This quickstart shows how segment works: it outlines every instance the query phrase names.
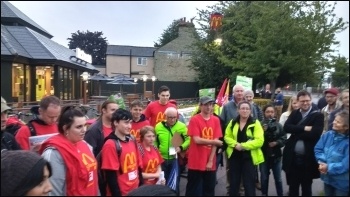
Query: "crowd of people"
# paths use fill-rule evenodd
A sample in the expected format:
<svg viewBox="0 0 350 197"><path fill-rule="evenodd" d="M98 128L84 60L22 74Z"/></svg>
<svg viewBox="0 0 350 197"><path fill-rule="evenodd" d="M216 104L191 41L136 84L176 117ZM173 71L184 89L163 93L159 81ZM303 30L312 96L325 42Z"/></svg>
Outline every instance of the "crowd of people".
<svg viewBox="0 0 350 197"><path fill-rule="evenodd" d="M326 196L344 196L349 194L349 90L343 90L340 94L334 87L325 91L326 106L321 109L312 104L312 98L309 92L302 90L290 99L287 111L282 113L283 95L278 87L276 97L272 99L269 84L262 92L262 97L274 101L261 108L253 101L254 93L250 90L246 90L240 85L235 85L232 89L232 99L221 107L216 104L214 99L208 96L201 97L197 108L187 124L181 120L175 100L170 100L170 89L166 86L161 86L158 91L158 99L145 106L140 100L134 100L130 105L130 110L121 109L115 101L107 100L102 104L100 117L86 130L86 115L76 106L62 106L60 99L54 96L47 96L40 101L39 113L38 117L19 129L15 136L6 131L6 123L10 109L5 100L1 98L1 195L99 196L165 195L170 196L180 195L180 175L181 169L187 168L187 184L185 190L185 196L215 196L217 166L225 164L227 196L256 196L256 188L261 189L261 195L269 196L269 175L272 170L277 195L282 197L286 191L291 196L299 196L300 186L303 196L311 196L313 179L321 177L324 184L324 192ZM282 171L285 171L288 188L283 188ZM179 158L187 157L187 163L178 163ZM38 144L32 141L39 140Z"/></svg>

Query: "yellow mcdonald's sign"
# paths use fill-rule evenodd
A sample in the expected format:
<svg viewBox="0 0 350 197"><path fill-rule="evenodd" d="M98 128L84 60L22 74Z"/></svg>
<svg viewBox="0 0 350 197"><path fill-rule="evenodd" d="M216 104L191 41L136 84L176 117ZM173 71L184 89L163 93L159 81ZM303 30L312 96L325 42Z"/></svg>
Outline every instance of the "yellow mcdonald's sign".
<svg viewBox="0 0 350 197"><path fill-rule="evenodd" d="M127 173L129 168L131 171L136 169L136 157L134 152L130 152L132 153L127 153L125 156L123 168L123 170L124 174L126 171Z"/></svg>
<svg viewBox="0 0 350 197"><path fill-rule="evenodd" d="M202 131L202 137L206 139L211 139L209 140L213 139L213 131L211 127L207 128L209 127L204 127L204 129Z"/></svg>
<svg viewBox="0 0 350 197"><path fill-rule="evenodd" d="M86 167L88 171L95 170L97 169L97 164L95 160L95 159L84 153L82 153L82 161L83 163Z"/></svg>
<svg viewBox="0 0 350 197"><path fill-rule="evenodd" d="M165 116L164 113L160 112L157 114L156 121L156 123L158 123L164 120L165 120Z"/></svg>
<svg viewBox="0 0 350 197"><path fill-rule="evenodd" d="M156 159L150 159L148 162L145 172L148 173L152 173L156 172L157 168L158 164L159 166L159 162L158 158L154 158Z"/></svg>

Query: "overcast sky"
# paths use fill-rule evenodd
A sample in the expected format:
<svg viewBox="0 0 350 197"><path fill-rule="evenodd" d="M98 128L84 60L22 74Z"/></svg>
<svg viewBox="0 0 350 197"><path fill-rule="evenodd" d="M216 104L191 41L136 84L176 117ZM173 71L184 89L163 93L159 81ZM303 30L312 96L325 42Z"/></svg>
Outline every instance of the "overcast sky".
<svg viewBox="0 0 350 197"><path fill-rule="evenodd" d="M134 1L110 1L106 2L100 1L81 2L55 1L9 1L16 7L42 27L53 36L52 40L64 46L68 47L68 42L67 38L71 37L71 33L79 31L102 31L109 44L116 45L147 46L152 47L167 27L171 24L174 19L178 19L184 17L188 20L198 14L196 8L203 9L207 6L215 4L217 1L166 1L160 2L146 1L142 2ZM338 49L340 54L349 57L349 29L337 35L337 39L342 44ZM338 17L343 17L345 21L349 21L349 1L344 2L339 2L335 11Z"/></svg>

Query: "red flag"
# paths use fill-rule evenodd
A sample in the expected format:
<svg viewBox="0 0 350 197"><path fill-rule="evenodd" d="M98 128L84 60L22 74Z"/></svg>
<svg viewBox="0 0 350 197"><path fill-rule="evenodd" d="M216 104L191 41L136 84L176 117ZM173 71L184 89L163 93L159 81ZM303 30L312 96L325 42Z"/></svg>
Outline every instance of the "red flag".
<svg viewBox="0 0 350 197"><path fill-rule="evenodd" d="M226 87L228 82L228 79L226 78L223 83L221 88L217 96L216 102L218 106L219 104L220 108L223 104L223 101L225 94Z"/></svg>
<svg viewBox="0 0 350 197"><path fill-rule="evenodd" d="M222 100L222 105L226 104L228 102L229 94L230 84L230 80L228 80L226 88L225 94Z"/></svg>

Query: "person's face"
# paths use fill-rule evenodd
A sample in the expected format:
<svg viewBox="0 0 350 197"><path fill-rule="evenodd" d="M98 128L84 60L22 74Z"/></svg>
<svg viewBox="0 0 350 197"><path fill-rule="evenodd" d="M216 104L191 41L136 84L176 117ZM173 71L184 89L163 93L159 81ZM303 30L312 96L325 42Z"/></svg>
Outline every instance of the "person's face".
<svg viewBox="0 0 350 197"><path fill-rule="evenodd" d="M325 96L327 104L331 105L335 104L336 100L337 100L337 96L333 94L329 93L328 92Z"/></svg>
<svg viewBox="0 0 350 197"><path fill-rule="evenodd" d="M178 114L175 112L169 112L165 115L166 121L168 126L172 126L176 123L178 116L177 118Z"/></svg>
<svg viewBox="0 0 350 197"><path fill-rule="evenodd" d="M86 122L86 118L84 117L74 117L73 120L73 124L68 128L63 127L66 136L71 142L75 143L80 141L83 140L86 132L86 128L85 126Z"/></svg>
<svg viewBox="0 0 350 197"><path fill-rule="evenodd" d="M43 170L43 179L41 183L29 191L27 193L25 196L48 196L50 191L53 189L52 185L49 179L49 171L47 166L45 166Z"/></svg>
<svg viewBox="0 0 350 197"><path fill-rule="evenodd" d="M6 110L2 112L1 113L1 130L5 130L6 128L6 123L8 119L8 111Z"/></svg>
<svg viewBox="0 0 350 197"><path fill-rule="evenodd" d="M144 145L151 146L153 145L155 140L155 136L154 132L150 131L148 131L144 136L143 141L142 141Z"/></svg>
<svg viewBox="0 0 350 197"><path fill-rule="evenodd" d="M114 124L117 131L118 132L123 135L129 135L130 133L132 120L120 120L119 122L115 121Z"/></svg>
<svg viewBox="0 0 350 197"><path fill-rule="evenodd" d="M303 96L300 96L298 99L299 106L301 110L305 112L308 111L311 106L311 98L307 95Z"/></svg>
<svg viewBox="0 0 350 197"><path fill-rule="evenodd" d="M278 93L282 92L281 91L281 88L277 88L276 91Z"/></svg>
<svg viewBox="0 0 350 197"><path fill-rule="evenodd" d="M275 117L275 111L273 107L267 107L264 113L265 118L267 119L271 119Z"/></svg>
<svg viewBox="0 0 350 197"><path fill-rule="evenodd" d="M266 90L270 90L270 84L266 84L265 88Z"/></svg>
<svg viewBox="0 0 350 197"><path fill-rule="evenodd" d="M245 100L251 103L253 100L254 96L250 94L248 94L245 96Z"/></svg>
<svg viewBox="0 0 350 197"><path fill-rule="evenodd" d="M103 115L103 116L107 117L107 119L111 120L113 112L117 110L119 108L118 105L119 104L113 103L109 103L106 107L106 109L102 109Z"/></svg>
<svg viewBox="0 0 350 197"><path fill-rule="evenodd" d="M295 99L292 101L292 105L290 106L292 106L292 110L296 110L299 109L299 101L298 103L297 99Z"/></svg>
<svg viewBox="0 0 350 197"><path fill-rule="evenodd" d="M39 112L41 120L43 120L46 124L51 125L56 124L56 123L61 111L61 107L57 105L50 104L46 110L39 108Z"/></svg>
<svg viewBox="0 0 350 197"><path fill-rule="evenodd" d="M141 116L143 109L143 108L139 106L135 106L133 107L132 107L130 111L134 120L138 120Z"/></svg>
<svg viewBox="0 0 350 197"><path fill-rule="evenodd" d="M349 107L349 92L346 92L342 93L342 102L344 106Z"/></svg>
<svg viewBox="0 0 350 197"><path fill-rule="evenodd" d="M213 107L214 107L214 103L213 102L209 102L205 104L201 104L200 107L201 112L205 114L212 114L214 110Z"/></svg>
<svg viewBox="0 0 350 197"><path fill-rule="evenodd" d="M236 100L240 100L244 98L243 91L244 93L244 90L242 86L236 86L233 92L233 95Z"/></svg>
<svg viewBox="0 0 350 197"><path fill-rule="evenodd" d="M239 110L239 112L238 110L240 116L243 118L247 118L249 117L251 113L251 109L249 104L245 103L244 103L240 105Z"/></svg>
<svg viewBox="0 0 350 197"><path fill-rule="evenodd" d="M348 128L348 127L344 125L344 119L342 117L338 116L336 116L333 122L333 128L332 128L333 130L338 132L341 133L345 133Z"/></svg>
<svg viewBox="0 0 350 197"><path fill-rule="evenodd" d="M161 104L166 104L169 100L170 96L170 92L168 91L164 91L160 93L158 93L159 100Z"/></svg>

